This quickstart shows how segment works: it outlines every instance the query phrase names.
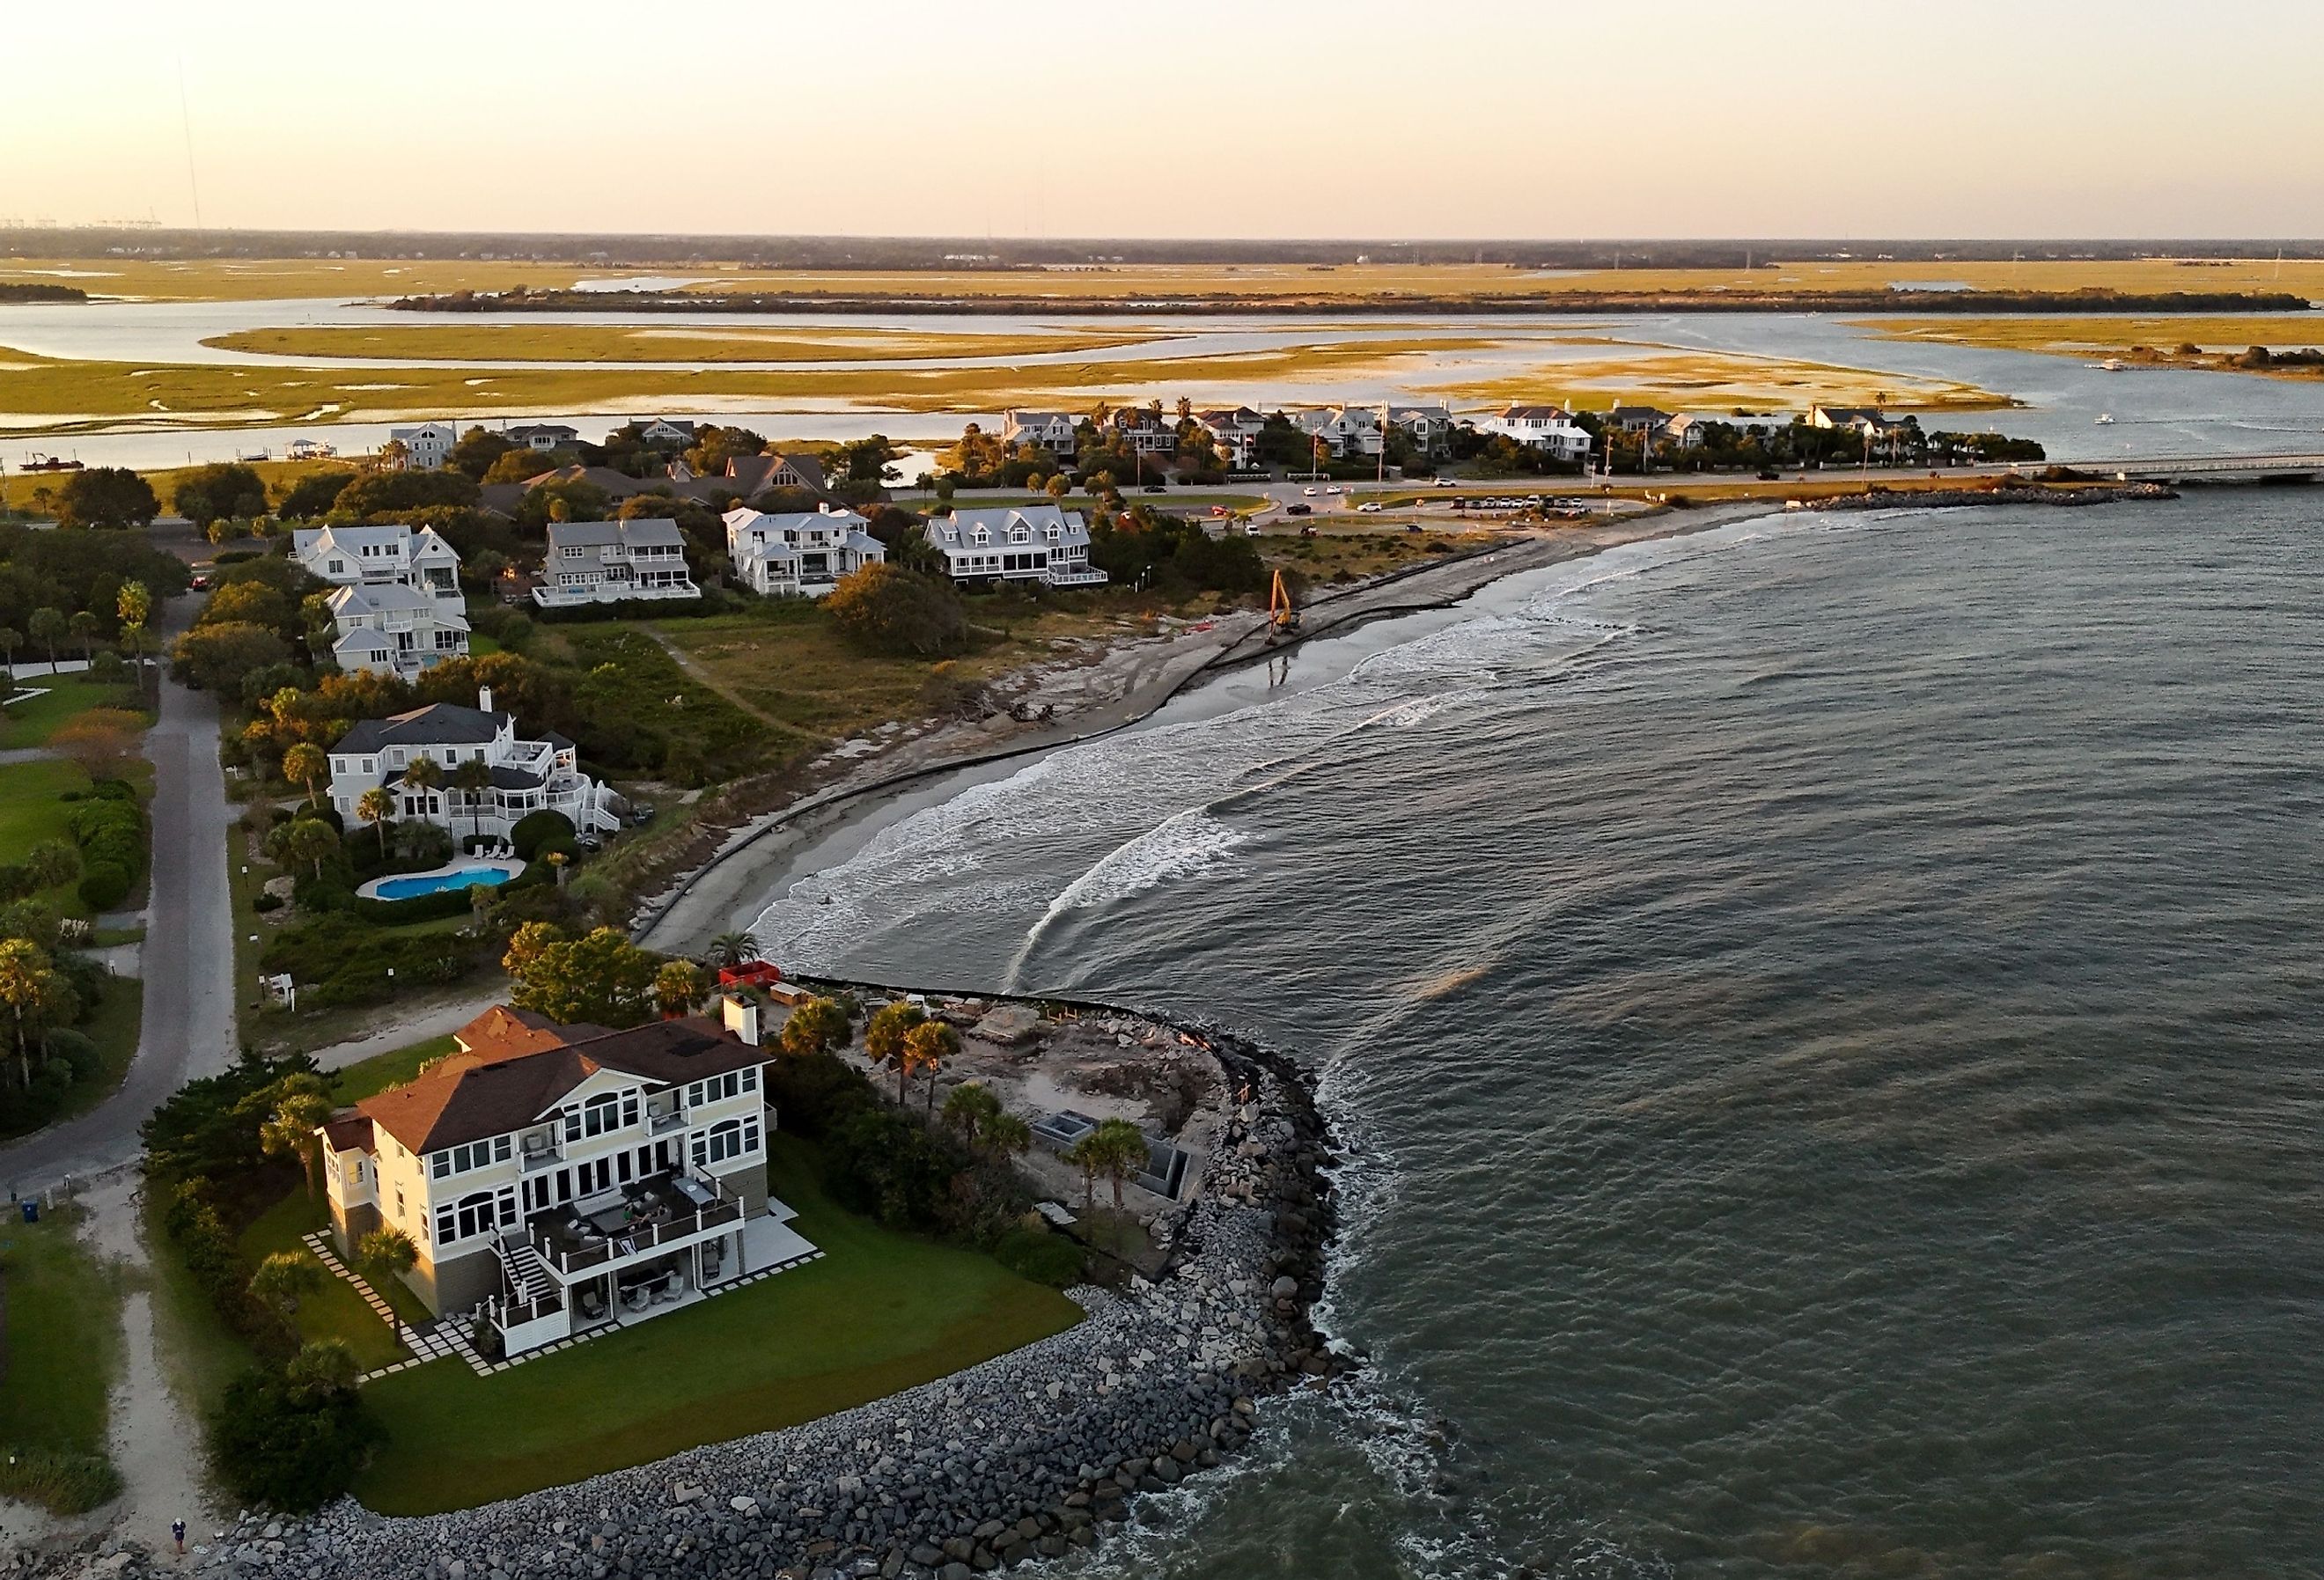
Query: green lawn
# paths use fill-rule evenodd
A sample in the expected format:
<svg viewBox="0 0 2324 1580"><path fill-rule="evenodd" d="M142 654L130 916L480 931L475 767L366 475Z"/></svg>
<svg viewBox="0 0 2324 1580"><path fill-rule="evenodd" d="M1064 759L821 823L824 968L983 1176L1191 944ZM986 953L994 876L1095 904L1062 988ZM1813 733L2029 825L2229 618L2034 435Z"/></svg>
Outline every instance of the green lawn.
<svg viewBox="0 0 2324 1580"><path fill-rule="evenodd" d="M0 1326L0 1444L103 1455L106 1446L107 1391L120 1361L119 1289L115 1280L76 1238L69 1214L47 1214L37 1226L14 1219L0 1225L0 1290L5 1292L5 1326Z"/></svg>
<svg viewBox="0 0 2324 1580"><path fill-rule="evenodd" d="M322 1289L301 1299L293 1322L303 1339L339 1338L346 1342L364 1370L374 1369L406 1357L407 1353L393 1334L347 1281L331 1274ZM307 1232L326 1227L329 1219L318 1197L310 1198L302 1188L295 1188L244 1230L239 1242L243 1253L254 1269L270 1254L288 1251L312 1257L300 1237Z"/></svg>
<svg viewBox="0 0 2324 1580"><path fill-rule="evenodd" d="M88 780L79 766L66 761L41 761L0 766L0 862L21 861L32 846L49 839L72 840L67 817L70 805L59 799L64 791L88 789Z"/></svg>
<svg viewBox="0 0 2324 1580"><path fill-rule="evenodd" d="M1018 1278L984 1255L894 1234L838 1209L820 1192L811 1148L784 1136L774 1139L770 1186L800 1214L794 1226L827 1253L818 1261L704 1303L485 1379L450 1361L416 1368L370 1384L364 1394L387 1434L355 1491L364 1504L383 1512L410 1515L474 1505L652 1460L699 1445L797 1424L899 1391L1061 1331L1080 1319L1080 1310L1056 1290Z"/></svg>
<svg viewBox="0 0 2324 1580"><path fill-rule="evenodd" d="M332 1078L332 1095L341 1104L352 1104L416 1077L423 1062L454 1051L458 1044L452 1035L444 1035L378 1055L337 1071Z"/></svg>
<svg viewBox="0 0 2324 1580"><path fill-rule="evenodd" d="M38 674L17 682L22 688L42 688L42 694L6 707L0 728L0 749L16 749L46 744L57 728L71 717L91 707L134 708L137 701L134 688L128 685L91 681L72 674L54 678Z"/></svg>

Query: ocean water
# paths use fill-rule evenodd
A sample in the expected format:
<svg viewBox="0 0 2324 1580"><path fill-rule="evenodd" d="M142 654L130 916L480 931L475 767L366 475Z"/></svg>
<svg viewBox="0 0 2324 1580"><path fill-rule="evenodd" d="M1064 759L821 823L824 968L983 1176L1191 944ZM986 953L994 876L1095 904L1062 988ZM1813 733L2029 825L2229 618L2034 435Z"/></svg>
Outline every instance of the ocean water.
<svg viewBox="0 0 2324 1580"><path fill-rule="evenodd" d="M1351 1388L1271 1405L1253 1454L1150 1506L1143 1527L1079 1568L1098 1575L2240 1576L2324 1575L2324 602L2317 582L2324 495L2223 491L2160 506L1773 518L1615 552L1498 586L1454 614L1369 630L1183 700L1148 726L934 799L773 900L760 927L782 959L899 980L1074 992L1220 1018L1301 1053L1352 1150L1326 1328L1371 1362Z"/></svg>

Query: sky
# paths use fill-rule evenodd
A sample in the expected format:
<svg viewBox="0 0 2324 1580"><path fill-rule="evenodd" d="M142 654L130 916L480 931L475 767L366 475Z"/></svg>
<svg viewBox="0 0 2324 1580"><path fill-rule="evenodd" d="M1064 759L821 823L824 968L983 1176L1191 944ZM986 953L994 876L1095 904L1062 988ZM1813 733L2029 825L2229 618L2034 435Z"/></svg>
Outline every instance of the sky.
<svg viewBox="0 0 2324 1580"><path fill-rule="evenodd" d="M687 0L684 5L115 0L17 0L0 43L18 62L0 97L0 226L134 220L217 227L1084 237L2313 236L2324 233L2324 119L2300 73L2324 53L2324 4L2095 0L1921 0L1911 5L1771 0L1583 6L1568 0L1212 0L1180 5L857 0Z"/></svg>

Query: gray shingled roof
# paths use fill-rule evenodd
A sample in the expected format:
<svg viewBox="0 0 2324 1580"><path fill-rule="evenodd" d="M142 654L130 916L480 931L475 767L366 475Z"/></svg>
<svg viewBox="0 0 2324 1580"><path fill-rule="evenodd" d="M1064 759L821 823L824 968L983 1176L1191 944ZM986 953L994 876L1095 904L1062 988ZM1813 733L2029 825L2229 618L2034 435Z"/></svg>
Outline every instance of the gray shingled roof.
<svg viewBox="0 0 2324 1580"><path fill-rule="evenodd" d="M335 753L374 753L390 746L428 746L440 744L484 744L492 742L512 716L503 712L487 712L464 705L438 703L380 720L361 720L333 746Z"/></svg>

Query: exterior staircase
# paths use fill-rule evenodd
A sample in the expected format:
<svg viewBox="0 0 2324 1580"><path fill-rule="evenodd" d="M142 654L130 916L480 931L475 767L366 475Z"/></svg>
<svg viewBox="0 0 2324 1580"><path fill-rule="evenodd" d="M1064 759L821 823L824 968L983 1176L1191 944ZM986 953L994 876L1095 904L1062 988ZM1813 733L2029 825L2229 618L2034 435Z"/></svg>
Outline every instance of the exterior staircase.
<svg viewBox="0 0 2324 1580"><path fill-rule="evenodd" d="M513 1241L503 1235L494 1239L494 1251L516 1300L521 1303L541 1301L556 1295L559 1289L530 1242Z"/></svg>

